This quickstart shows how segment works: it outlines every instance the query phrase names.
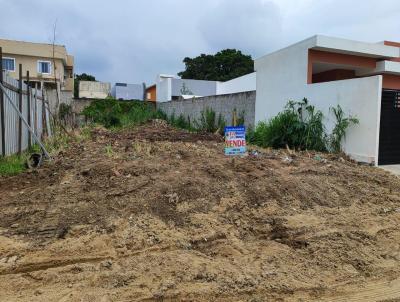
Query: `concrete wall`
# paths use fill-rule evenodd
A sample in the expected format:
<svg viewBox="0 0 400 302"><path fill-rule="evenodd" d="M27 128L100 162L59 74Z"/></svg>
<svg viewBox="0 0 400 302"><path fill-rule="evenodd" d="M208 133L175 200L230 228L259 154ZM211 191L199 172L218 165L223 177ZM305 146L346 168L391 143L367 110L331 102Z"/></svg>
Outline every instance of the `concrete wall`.
<svg viewBox="0 0 400 302"><path fill-rule="evenodd" d="M254 90L250 92L247 92L232 94L221 95L182 100L157 103L157 108L163 111L170 117L173 113L177 117L182 114L186 117L190 117L190 121L199 120L201 116L201 112L207 108L213 109L217 115L221 113L228 125L231 124L233 110L236 108L238 115L244 112L245 125L253 127L254 125L255 111L255 100L256 94Z"/></svg>
<svg viewBox="0 0 400 302"><path fill-rule="evenodd" d="M178 97L182 95L181 90L185 84L186 89L190 91L192 95L199 96L208 96L217 94L217 81L207 81L199 80L183 79L175 78L174 76L166 75L158 75L156 82L156 93L158 102L163 102L167 101L172 100L173 97Z"/></svg>
<svg viewBox="0 0 400 302"><path fill-rule="evenodd" d="M93 101L93 99L73 99L72 106L72 112L78 114L80 114L86 107L90 106Z"/></svg>
<svg viewBox="0 0 400 302"><path fill-rule="evenodd" d="M156 93L157 101L159 102L163 102L171 100L172 96L172 76L169 77L165 76L158 76L156 82Z"/></svg>
<svg viewBox="0 0 400 302"><path fill-rule="evenodd" d="M217 95L229 94L256 90L256 73L252 73L226 82L185 79L179 79L169 75L159 75L156 80L157 100L159 102L169 101L174 97L178 97L182 95L181 91L184 85L193 95L199 97Z"/></svg>
<svg viewBox="0 0 400 302"><path fill-rule="evenodd" d="M56 113L56 109L58 101L56 89L52 89L46 88L45 91L45 96L47 97L49 104L51 113L54 114ZM60 91L60 89L58 93L59 95L59 100L60 98L59 104L63 103L68 105L72 105L73 97L73 92L71 91Z"/></svg>
<svg viewBox="0 0 400 302"><path fill-rule="evenodd" d="M255 72L224 82L217 82L217 94L225 94L242 92L251 91L255 91L256 89L256 74Z"/></svg>
<svg viewBox="0 0 400 302"><path fill-rule="evenodd" d="M120 83L122 84L118 84L114 85L111 91L111 94L114 98L124 100L143 100L144 96L144 86L141 84L126 84Z"/></svg>
<svg viewBox="0 0 400 302"><path fill-rule="evenodd" d="M109 94L111 89L111 85L112 84L103 82L85 81L80 81L79 84L79 97L82 98L90 98L105 99Z"/></svg>
<svg viewBox="0 0 400 302"><path fill-rule="evenodd" d="M183 87L184 84L186 88L186 89L190 90L191 94L198 96L207 96L216 95L217 93L217 82L215 81L196 80L186 79L172 79L171 92L172 97L176 96L180 96L182 95L181 91Z"/></svg>
<svg viewBox="0 0 400 302"><path fill-rule="evenodd" d="M300 100L305 97L318 109L322 111L326 117L325 124L328 133L332 130L334 123L334 117L329 113L329 108L338 104L342 107L345 113L356 116L360 121L360 125L355 125L348 129L347 136L343 144L344 151L356 160L377 164L378 157L379 127L380 121L380 107L382 83L382 76L378 76L314 84L307 84L308 54L308 49L313 41L309 39L282 50L256 60L255 65L257 76L257 93L255 109L256 113L255 118L256 122L270 119L283 109L288 100Z"/></svg>

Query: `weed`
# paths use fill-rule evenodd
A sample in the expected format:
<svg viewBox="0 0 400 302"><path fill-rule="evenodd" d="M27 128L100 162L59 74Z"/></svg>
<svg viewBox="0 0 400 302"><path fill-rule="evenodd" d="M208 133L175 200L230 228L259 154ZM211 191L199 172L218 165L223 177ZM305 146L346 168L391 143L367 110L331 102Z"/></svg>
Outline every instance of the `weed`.
<svg viewBox="0 0 400 302"><path fill-rule="evenodd" d="M27 154L24 154L20 156L18 155L13 155L5 157L0 158L0 176L10 176L15 175L21 173L26 170L26 168Z"/></svg>
<svg viewBox="0 0 400 302"><path fill-rule="evenodd" d="M112 147L113 146L109 144L105 146L105 152L108 157L112 157L114 156L114 152Z"/></svg>
<svg viewBox="0 0 400 302"><path fill-rule="evenodd" d="M82 140L87 140L91 138L92 134L93 127L90 125L83 127L80 129L79 136L79 138Z"/></svg>
<svg viewBox="0 0 400 302"><path fill-rule="evenodd" d="M152 144L147 143L143 142L137 142L137 141L132 144L132 146L133 150L136 155L150 157L153 151Z"/></svg>
<svg viewBox="0 0 400 302"><path fill-rule="evenodd" d="M67 118L72 114L72 106L64 103L61 103L59 107L59 119L65 122L66 122Z"/></svg>
<svg viewBox="0 0 400 302"><path fill-rule="evenodd" d="M136 126L136 125L141 124L151 119L162 118L163 116L160 111L154 110L153 106L147 103L140 101L119 101L112 98L108 98L104 100L96 100L83 110L82 114L88 119L96 123L102 124L107 128L116 128Z"/></svg>
<svg viewBox="0 0 400 302"><path fill-rule="evenodd" d="M309 104L307 99L305 98L300 102L289 101L284 110L268 121L258 123L254 131L250 130L247 135L250 143L264 147L283 148L287 146L302 150L329 151L339 152L341 148L340 144L345 135L347 128L352 124L359 123L355 117L345 117L343 111L340 106L331 109L336 119L336 123L331 135L327 136L323 123L324 116L322 112Z"/></svg>
<svg viewBox="0 0 400 302"><path fill-rule="evenodd" d="M197 122L196 120L197 130L207 132L214 132L217 130L216 121L216 115L215 111L209 108L207 108L201 112L201 116L199 121Z"/></svg>
<svg viewBox="0 0 400 302"><path fill-rule="evenodd" d="M53 136L49 137L43 142L46 149L50 154L54 154L66 149L75 138L75 136L71 136L66 133L65 132L61 127L57 126L53 127ZM37 151L41 152L40 150Z"/></svg>
<svg viewBox="0 0 400 302"><path fill-rule="evenodd" d="M173 125L179 128L185 129L189 129L190 128L190 124L186 118L185 118L183 114L181 114L175 121Z"/></svg>
<svg viewBox="0 0 400 302"><path fill-rule="evenodd" d="M158 116L164 119L171 125L175 127L188 130L192 132L211 132L213 133L218 132L222 134L226 125L226 121L220 113L216 119L216 112L210 108L207 108L201 111L201 115L199 120L191 120L189 116L186 117L182 114L176 117L174 111L169 117L164 113L159 113Z"/></svg>
<svg viewBox="0 0 400 302"><path fill-rule="evenodd" d="M331 135L330 134L329 140L330 146L330 150L337 153L341 152L341 143L343 139L344 139L346 135L346 131L350 125L359 124L359 120L355 117L351 116L346 117L343 110L339 104L335 107L331 107L330 110L334 115L336 120L336 123Z"/></svg>
<svg viewBox="0 0 400 302"><path fill-rule="evenodd" d="M217 126L218 130L217 131L222 135L223 135L225 126L226 126L226 122L222 115L220 114L218 115Z"/></svg>
<svg viewBox="0 0 400 302"><path fill-rule="evenodd" d="M238 115L237 125L240 126L244 126L245 124L245 111L241 111L243 112L240 112L239 117Z"/></svg>

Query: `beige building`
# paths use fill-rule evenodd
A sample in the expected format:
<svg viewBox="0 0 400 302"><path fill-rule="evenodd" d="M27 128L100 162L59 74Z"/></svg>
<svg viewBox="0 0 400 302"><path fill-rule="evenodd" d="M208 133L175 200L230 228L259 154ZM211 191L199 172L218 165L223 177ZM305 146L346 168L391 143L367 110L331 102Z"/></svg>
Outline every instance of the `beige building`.
<svg viewBox="0 0 400 302"><path fill-rule="evenodd" d="M19 64L22 64L22 74L24 81L26 78L26 72L29 71L31 82L36 82L50 88L56 88L55 81L60 84L56 87L62 91L74 91L74 75L73 71L74 61L74 57L68 54L65 46L40 43L35 43L0 39L0 44L3 54L3 70L7 70L8 74L18 80L19 76Z"/></svg>

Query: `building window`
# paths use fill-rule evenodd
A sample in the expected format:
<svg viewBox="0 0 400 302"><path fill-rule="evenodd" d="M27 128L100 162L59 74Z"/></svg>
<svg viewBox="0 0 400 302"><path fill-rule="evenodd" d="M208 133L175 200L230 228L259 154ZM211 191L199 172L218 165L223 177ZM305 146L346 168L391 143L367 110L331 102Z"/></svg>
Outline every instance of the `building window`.
<svg viewBox="0 0 400 302"><path fill-rule="evenodd" d="M38 73L47 74L51 74L51 62L49 61L38 61Z"/></svg>
<svg viewBox="0 0 400 302"><path fill-rule="evenodd" d="M14 72L15 72L15 60L16 59L12 58L3 57L2 63L3 67L2 65L3 70Z"/></svg>

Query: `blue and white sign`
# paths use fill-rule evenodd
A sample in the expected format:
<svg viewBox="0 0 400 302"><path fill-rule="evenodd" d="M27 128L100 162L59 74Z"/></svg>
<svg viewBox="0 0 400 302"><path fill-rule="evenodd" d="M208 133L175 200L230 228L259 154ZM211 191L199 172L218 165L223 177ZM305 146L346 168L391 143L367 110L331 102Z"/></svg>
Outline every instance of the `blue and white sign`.
<svg viewBox="0 0 400 302"><path fill-rule="evenodd" d="M245 128L244 126L241 126L237 127L225 127L225 155L242 155L246 153L246 145Z"/></svg>

